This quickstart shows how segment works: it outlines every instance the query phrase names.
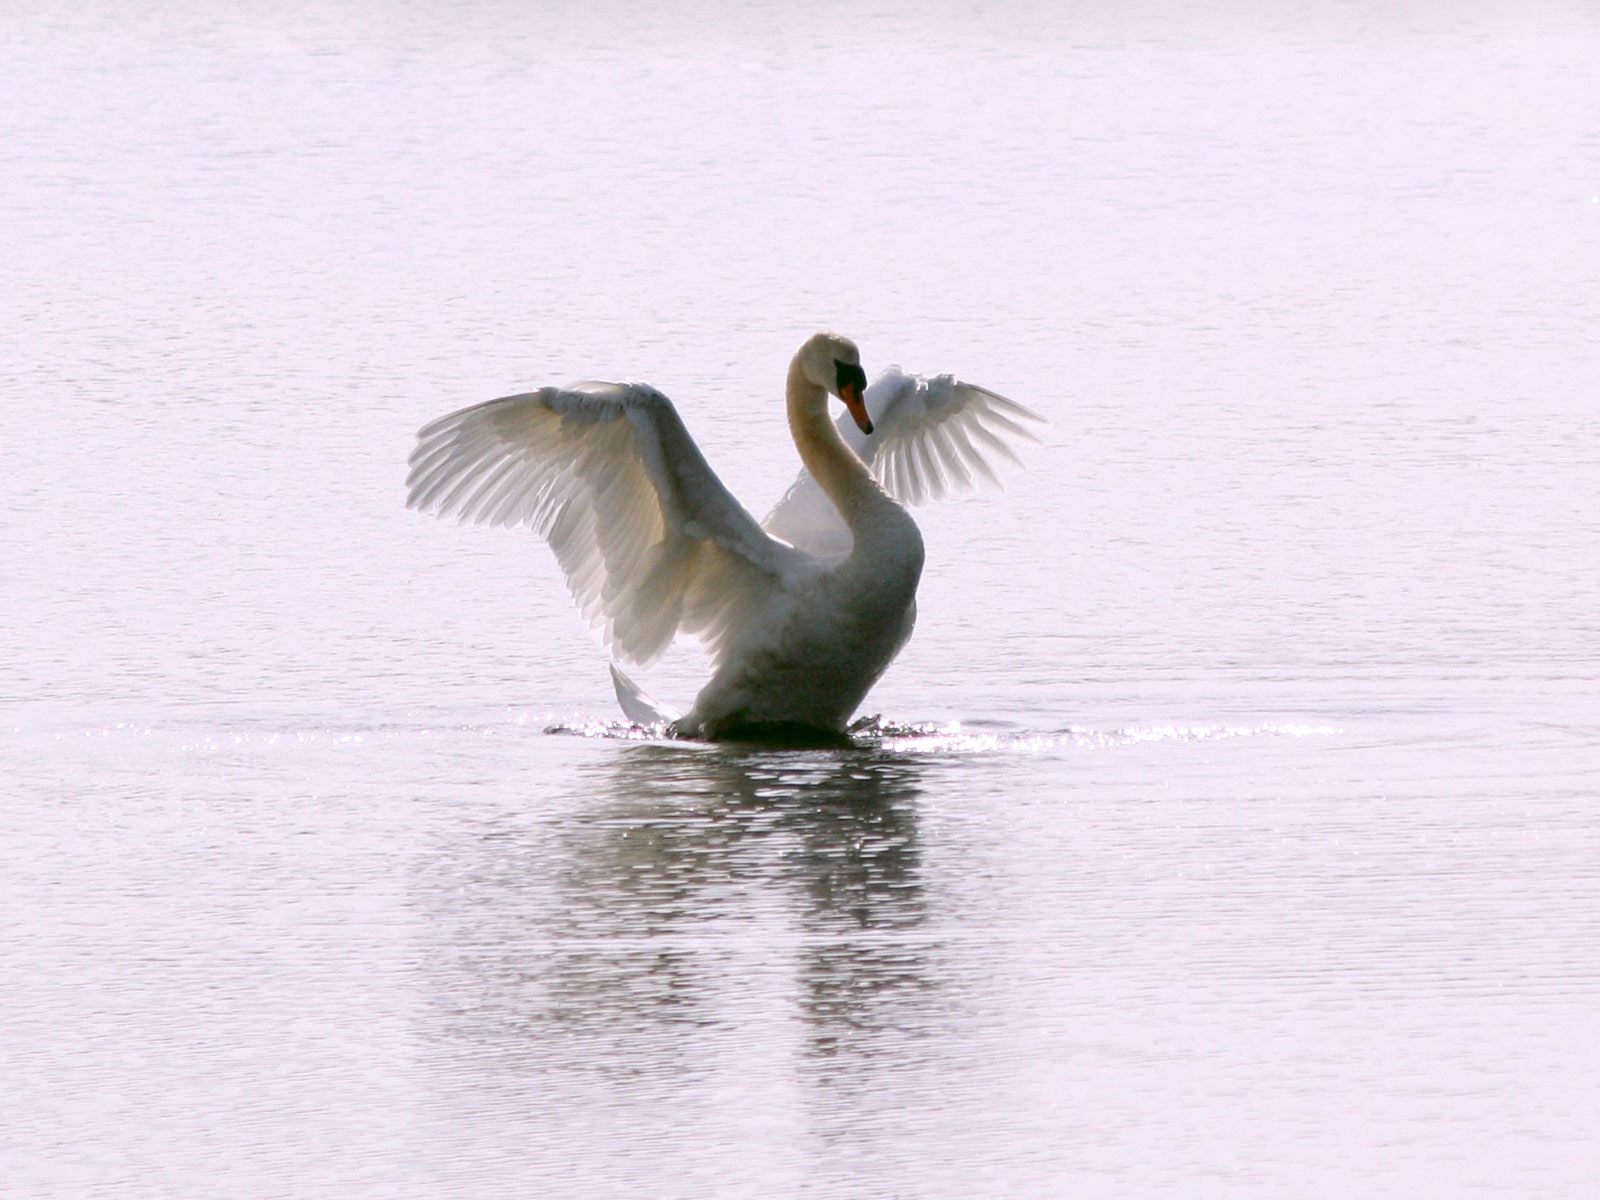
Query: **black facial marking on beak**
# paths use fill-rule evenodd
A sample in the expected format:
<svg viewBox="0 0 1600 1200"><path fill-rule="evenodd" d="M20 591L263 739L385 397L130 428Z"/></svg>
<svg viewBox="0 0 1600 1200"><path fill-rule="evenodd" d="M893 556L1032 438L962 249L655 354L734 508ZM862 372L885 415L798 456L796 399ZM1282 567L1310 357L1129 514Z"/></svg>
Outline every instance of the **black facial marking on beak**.
<svg viewBox="0 0 1600 1200"><path fill-rule="evenodd" d="M857 426L867 435L872 435L874 428L863 399L866 382L865 375L860 365L848 364L836 361L838 395L845 404Z"/></svg>

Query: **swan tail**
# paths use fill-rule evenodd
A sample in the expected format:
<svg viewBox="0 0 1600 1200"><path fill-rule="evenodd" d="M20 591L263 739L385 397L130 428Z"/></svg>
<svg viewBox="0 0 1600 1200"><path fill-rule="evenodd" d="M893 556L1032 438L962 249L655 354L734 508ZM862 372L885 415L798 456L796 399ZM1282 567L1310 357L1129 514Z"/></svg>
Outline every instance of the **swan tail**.
<svg viewBox="0 0 1600 1200"><path fill-rule="evenodd" d="M681 714L659 703L642 690L637 684L612 663L609 668L619 706L629 721L641 725L669 724L677 719Z"/></svg>

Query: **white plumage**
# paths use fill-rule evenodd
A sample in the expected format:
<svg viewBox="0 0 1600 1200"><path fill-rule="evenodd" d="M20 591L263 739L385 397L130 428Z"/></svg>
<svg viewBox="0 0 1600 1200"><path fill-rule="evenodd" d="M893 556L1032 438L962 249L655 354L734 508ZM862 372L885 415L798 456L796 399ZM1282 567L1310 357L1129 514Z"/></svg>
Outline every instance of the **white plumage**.
<svg viewBox="0 0 1600 1200"><path fill-rule="evenodd" d="M1002 487L993 460L1021 466L1014 443L1038 440L1028 425L1043 421L1034 411L989 390L957 380L950 373L931 377L906 373L897 365L890 365L867 390L863 399L875 431L869 437L843 415L836 424L845 443L866 463L889 495L905 505L916 505L984 487ZM768 532L814 554L847 553L852 546L847 524L808 471L804 469L762 524Z"/></svg>
<svg viewBox="0 0 1600 1200"><path fill-rule="evenodd" d="M422 428L411 462L409 506L483 525L528 525L549 541L583 617L602 628L607 644L624 661L647 664L661 654L680 630L701 635L715 648L758 605L806 569L802 555L767 536L726 490L705 462L669 400L647 384L578 384L494 400L452 414Z"/></svg>
<svg viewBox="0 0 1600 1200"><path fill-rule="evenodd" d="M486 525L529 525L550 543L584 618L599 626L616 659L647 665L681 632L701 637L711 658L712 678L673 731L686 736L762 736L808 729L837 735L910 633L923 555L921 537L897 498L914 504L995 480L992 459L1017 460L1010 442L1035 439L1026 424L1042 419L1025 407L947 376L925 379L891 368L864 395L857 348L836 334L818 334L806 342L791 363L787 393L790 428L805 469L762 529L713 474L667 397L641 383L584 383L495 399L425 425L410 459L408 506ZM634 721L670 718L614 667L619 702ZM844 398L857 424L828 420L827 395Z"/></svg>

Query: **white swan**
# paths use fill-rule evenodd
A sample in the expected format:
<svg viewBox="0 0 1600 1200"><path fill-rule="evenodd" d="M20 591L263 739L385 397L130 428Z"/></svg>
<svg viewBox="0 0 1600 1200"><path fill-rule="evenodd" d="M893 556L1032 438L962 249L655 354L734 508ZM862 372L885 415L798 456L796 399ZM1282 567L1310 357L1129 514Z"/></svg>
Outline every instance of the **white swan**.
<svg viewBox="0 0 1600 1200"><path fill-rule="evenodd" d="M600 626L615 658L645 664L657 658L680 631L699 635L710 654L713 676L681 718L651 701L613 665L618 700L631 721L668 721L679 737L785 738L801 731L837 736L911 633L924 554L921 533L898 499L913 503L995 480L991 457L1017 461L1010 441L1037 440L1024 422L1043 420L1019 404L945 376L928 379L890 369L867 391L856 345L839 335L819 332L803 345L789 365L787 419L805 469L761 528L713 474L667 397L641 383L583 383L497 399L462 410L424 426L410 460L408 507L488 525L529 525L549 541L584 617ZM842 398L855 425L828 419L828 394Z"/></svg>

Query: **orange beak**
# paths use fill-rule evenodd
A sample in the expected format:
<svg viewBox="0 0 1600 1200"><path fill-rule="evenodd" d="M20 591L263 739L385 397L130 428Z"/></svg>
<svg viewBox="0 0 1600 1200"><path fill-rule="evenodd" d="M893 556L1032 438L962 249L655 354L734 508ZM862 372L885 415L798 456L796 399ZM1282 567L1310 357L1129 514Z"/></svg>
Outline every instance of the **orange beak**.
<svg viewBox="0 0 1600 1200"><path fill-rule="evenodd" d="M874 427L863 401L860 387L851 381L840 388L840 396L858 427L864 434L872 435Z"/></svg>

